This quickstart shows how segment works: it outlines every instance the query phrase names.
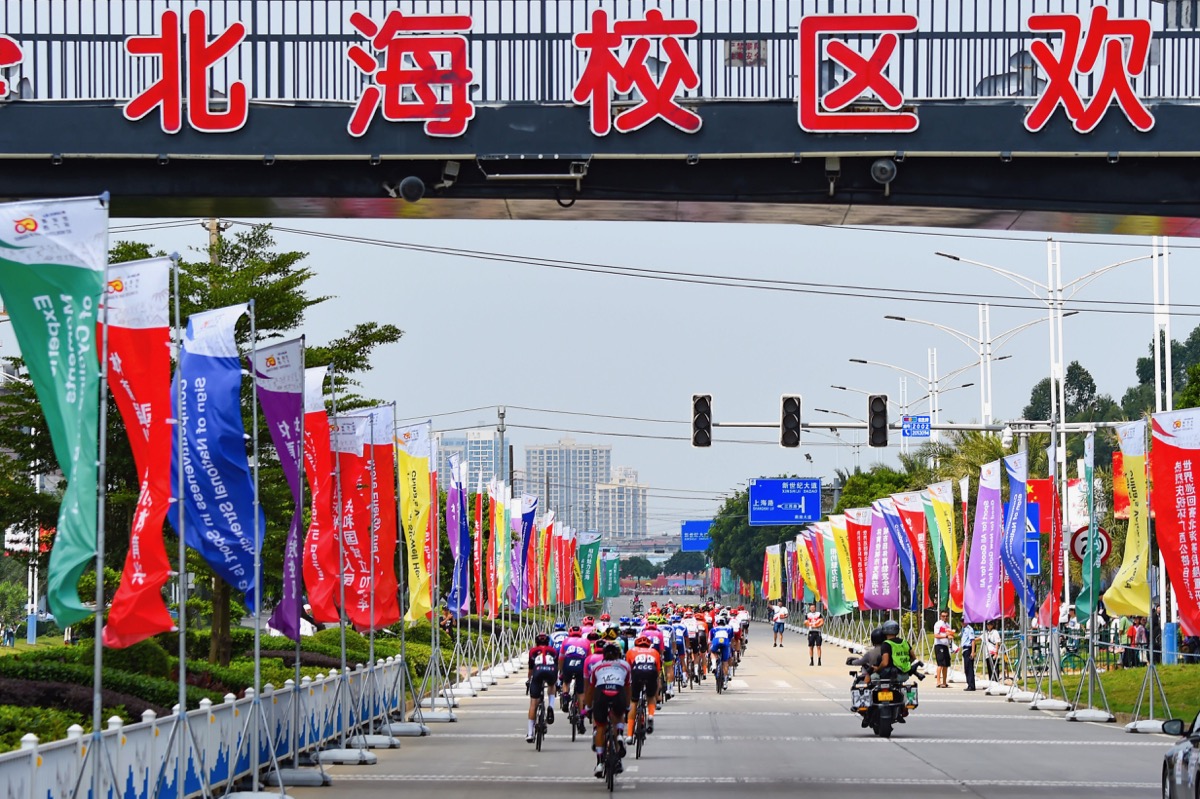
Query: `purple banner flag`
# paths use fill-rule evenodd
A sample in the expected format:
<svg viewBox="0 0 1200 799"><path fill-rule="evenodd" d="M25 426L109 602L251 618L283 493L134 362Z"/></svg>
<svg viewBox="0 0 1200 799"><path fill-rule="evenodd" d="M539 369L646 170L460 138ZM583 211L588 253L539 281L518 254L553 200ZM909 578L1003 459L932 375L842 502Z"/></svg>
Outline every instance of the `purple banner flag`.
<svg viewBox="0 0 1200 799"><path fill-rule="evenodd" d="M302 489L304 390L304 342L301 338L258 349L254 356L253 370L259 400L281 467L294 498L294 508L285 545L282 580L282 597L268 621L269 625L294 641L299 641L302 598L301 574L302 564L300 529L303 519Z"/></svg>
<svg viewBox="0 0 1200 799"><path fill-rule="evenodd" d="M467 473L467 463L459 463L458 456L450 456L451 482L447 494L446 530L453 557L452 584L447 600L447 607L456 618L468 612L470 606L469 567L472 550L469 530L465 481Z"/></svg>
<svg viewBox="0 0 1200 799"><path fill-rule="evenodd" d="M1004 458L1004 464L1009 483L1009 499L1003 531L1001 558L1010 581L1015 588L1018 600L1022 602L1028 615L1032 618L1036 610L1036 597L1026 575L1026 562L1025 549L1028 509L1027 498L1028 460L1027 453L1018 453Z"/></svg>
<svg viewBox="0 0 1200 799"><path fill-rule="evenodd" d="M981 623L1001 616L1000 513L1000 460L982 465L966 580L964 587L963 618L968 623Z"/></svg>
<svg viewBox="0 0 1200 799"><path fill-rule="evenodd" d="M879 502L873 502L871 510L870 542L868 554L866 587L858 593L862 609L875 610L897 609L900 602L898 555L893 545L892 537Z"/></svg>

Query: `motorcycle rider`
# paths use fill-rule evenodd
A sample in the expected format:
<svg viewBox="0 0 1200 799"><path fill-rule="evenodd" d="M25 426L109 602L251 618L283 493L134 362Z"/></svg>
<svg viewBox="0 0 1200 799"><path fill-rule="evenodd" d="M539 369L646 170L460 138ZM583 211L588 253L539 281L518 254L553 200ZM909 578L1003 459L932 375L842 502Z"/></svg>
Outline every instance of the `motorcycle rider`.
<svg viewBox="0 0 1200 799"><path fill-rule="evenodd" d="M915 675L921 680L924 676L916 670L924 664L919 661L912 661L911 648L908 642L901 637L899 623L891 619L881 626L886 639L881 648L882 656L876 672L884 679L891 679L901 686L906 681L908 676ZM908 711L905 706L897 720L905 724Z"/></svg>

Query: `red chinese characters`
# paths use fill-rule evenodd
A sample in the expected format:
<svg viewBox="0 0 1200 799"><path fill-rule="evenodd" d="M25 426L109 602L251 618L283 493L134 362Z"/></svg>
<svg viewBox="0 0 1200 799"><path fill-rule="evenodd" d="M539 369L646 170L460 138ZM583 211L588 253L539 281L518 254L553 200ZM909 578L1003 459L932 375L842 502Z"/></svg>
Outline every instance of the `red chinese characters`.
<svg viewBox="0 0 1200 799"><path fill-rule="evenodd" d="M1031 132L1041 131L1061 104L1077 133L1087 133L1095 129L1114 101L1137 130L1145 132L1153 128L1155 119L1135 92L1131 80L1143 73L1147 65L1152 32L1151 22L1144 19L1112 19L1106 6L1095 6L1085 35L1081 16L1065 14L1032 15L1027 23L1031 31L1061 33L1062 45L1057 55L1047 41L1037 40L1030 45L1030 52L1047 77L1047 86L1025 119L1025 128ZM1074 83L1077 74L1093 76L1095 91L1090 101L1085 103Z"/></svg>
<svg viewBox="0 0 1200 799"><path fill-rule="evenodd" d="M573 91L572 98L577 105L591 105L591 130L597 136L607 135L615 124L617 132L625 133L640 129L656 119L661 119L686 133L695 133L701 128L702 120L697 114L679 104L677 97L681 89L694 90L699 87L699 77L679 38L692 37L699 33L699 23L690 19L666 19L658 9L649 10L644 19L610 22L606 10L597 9L592 12L592 29L574 35L573 42L577 49L586 53L587 59L584 69ZM639 104L612 115L612 93L629 93L636 90L640 96ZM656 80L647 61L654 39L659 40L666 64ZM626 37L634 40L624 63L617 55Z"/></svg>
<svg viewBox="0 0 1200 799"><path fill-rule="evenodd" d="M914 32L918 26L917 16L902 14L863 14L859 15L809 15L802 18L799 31L799 93L798 112L800 128L809 133L907 133L917 130L919 122L917 114L899 111L905 101L902 92L886 75L888 65L899 45L899 34ZM847 80L823 94L820 77L821 62L826 55L846 70ZM839 39L827 37L832 34L859 34L876 33L880 35L873 52L865 57ZM888 111L844 111L867 92L873 92Z"/></svg>
<svg viewBox="0 0 1200 799"><path fill-rule="evenodd" d="M214 65L227 56L246 37L246 27L240 22L235 22L210 43L207 14L204 9L192 9L187 20L186 53L187 76L185 81L182 35L178 11L165 10L160 17L161 34L129 37L124 44L130 55L159 58L161 74L152 86L129 102L124 109L124 117L136 122L159 108L161 126L164 132L173 134L181 131L185 96L188 124L196 130L207 133L221 133L238 131L245 125L248 115L248 92L245 83L237 80L228 86L226 110L213 112L209 95L209 74Z"/></svg>
<svg viewBox="0 0 1200 799"><path fill-rule="evenodd" d="M356 43L346 54L356 67L372 78L374 83L363 90L348 124L349 135L360 137L366 133L377 110L381 111L383 119L390 122L423 121L425 133L430 136L451 137L463 135L476 110L468 95L474 76L468 65L468 41L458 33L472 30L472 18L465 15L414 16L393 9L380 25L359 11L351 15L350 23L368 42L375 55ZM439 89L449 94L446 100L439 98Z"/></svg>
<svg viewBox="0 0 1200 799"><path fill-rule="evenodd" d="M23 59L23 54L20 48L15 41L5 35L0 35L0 69L17 65L21 63ZM0 98L6 97L9 92L9 83L0 76Z"/></svg>

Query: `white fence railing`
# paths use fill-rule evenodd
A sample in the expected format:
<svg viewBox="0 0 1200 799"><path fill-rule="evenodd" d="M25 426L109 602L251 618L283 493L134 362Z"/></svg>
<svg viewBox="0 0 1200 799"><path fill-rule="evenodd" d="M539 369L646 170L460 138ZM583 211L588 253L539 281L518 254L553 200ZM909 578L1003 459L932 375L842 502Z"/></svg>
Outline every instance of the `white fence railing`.
<svg viewBox="0 0 1200 799"><path fill-rule="evenodd" d="M262 698L269 735L260 734L259 764L269 764L270 747L281 760L340 737L343 715L348 716L348 730L369 719L386 718L393 710L402 709L403 698L398 690L404 663L399 657L379 661L373 669L360 664L346 673L348 691L339 691L338 671L315 679L305 677L297 690L290 679L280 690L264 684ZM176 783L179 748L177 741L168 747L176 715L158 718L149 710L140 722L126 725L114 717L103 734L102 754L113 766L111 771L102 759L103 783L101 799L180 799ZM219 705L203 699L200 708L186 714L197 746L188 741L184 798L201 794L201 774L214 789L250 773L252 757L246 741L252 739L246 722L252 708L253 690L240 700L229 693ZM0 799L67 799L89 797L92 763L85 764L85 754L93 739L75 727L70 738L41 744L33 734L24 737L21 750L0 754ZM339 695L348 695L346 715L340 710Z"/></svg>

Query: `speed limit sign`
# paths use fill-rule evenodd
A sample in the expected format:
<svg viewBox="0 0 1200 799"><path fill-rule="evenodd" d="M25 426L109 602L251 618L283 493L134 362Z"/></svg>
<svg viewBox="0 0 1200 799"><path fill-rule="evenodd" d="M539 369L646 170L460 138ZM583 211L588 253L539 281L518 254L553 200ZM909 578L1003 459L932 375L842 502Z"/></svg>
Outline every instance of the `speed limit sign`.
<svg viewBox="0 0 1200 799"><path fill-rule="evenodd" d="M1087 556L1088 540L1088 527L1082 527L1072 535L1070 545L1073 557L1082 564ZM1097 527L1096 532L1096 538L1098 543L1100 563L1105 563L1111 554L1112 546L1110 535L1103 528Z"/></svg>

